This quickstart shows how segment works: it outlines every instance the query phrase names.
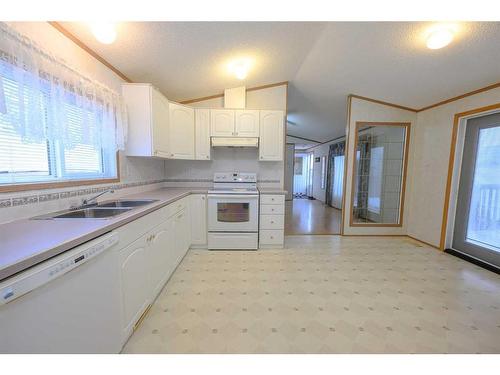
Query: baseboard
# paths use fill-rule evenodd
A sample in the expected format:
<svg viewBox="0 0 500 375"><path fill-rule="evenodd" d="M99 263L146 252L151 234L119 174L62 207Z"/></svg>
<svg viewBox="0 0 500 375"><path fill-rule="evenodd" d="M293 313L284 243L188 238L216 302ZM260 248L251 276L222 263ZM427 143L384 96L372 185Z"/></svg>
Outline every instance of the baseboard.
<svg viewBox="0 0 500 375"><path fill-rule="evenodd" d="M497 274L500 274L500 268L497 267L488 263L468 255L456 250L448 248L448 249L443 250L447 253L467 261L476 265L480 267L488 270Z"/></svg>
<svg viewBox="0 0 500 375"><path fill-rule="evenodd" d="M426 245L434 248L438 250L441 250L438 246L431 244L427 242L414 237L409 235L406 236L414 240L422 243Z"/></svg>

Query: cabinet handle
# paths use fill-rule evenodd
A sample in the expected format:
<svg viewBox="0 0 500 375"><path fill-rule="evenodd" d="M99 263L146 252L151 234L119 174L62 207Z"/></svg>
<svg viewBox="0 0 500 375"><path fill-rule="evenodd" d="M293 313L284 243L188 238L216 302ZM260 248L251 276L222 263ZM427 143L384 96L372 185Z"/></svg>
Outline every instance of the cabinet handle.
<svg viewBox="0 0 500 375"><path fill-rule="evenodd" d="M270 236L270 239L274 239L274 236Z"/></svg>
<svg viewBox="0 0 500 375"><path fill-rule="evenodd" d="M205 200L205 196L202 196L202 200Z"/></svg>
<svg viewBox="0 0 500 375"><path fill-rule="evenodd" d="M206 159L209 159L209 156L207 154Z"/></svg>

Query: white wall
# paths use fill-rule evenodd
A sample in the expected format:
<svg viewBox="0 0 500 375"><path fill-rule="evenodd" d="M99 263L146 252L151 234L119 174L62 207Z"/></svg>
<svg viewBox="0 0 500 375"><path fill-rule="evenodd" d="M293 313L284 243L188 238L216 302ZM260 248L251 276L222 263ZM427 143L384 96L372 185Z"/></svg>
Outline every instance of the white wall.
<svg viewBox="0 0 500 375"><path fill-rule="evenodd" d="M284 184L284 162L258 161L258 149L244 148L212 148L212 161L187 161L169 160L165 162L165 169L169 186L210 186L214 172L229 172L236 171L257 173L260 187L275 187L282 188ZM270 109L287 111L287 84L247 92L246 109ZM216 98L189 104L190 106L204 108L223 108L223 98Z"/></svg>
<svg viewBox="0 0 500 375"><path fill-rule="evenodd" d="M90 77L121 93L122 79L101 63L79 47L46 22L8 22L9 25L36 42L43 48L51 52L85 75ZM128 183L150 181L164 179L164 162L160 160L150 159L130 158L120 155L120 171L121 183ZM0 208L0 223L49 211L55 208L61 209L69 206L69 199L53 201L34 204L21 205L14 207ZM2 207L1 202L7 202L14 198L27 196L34 197L38 200L38 194L43 194L62 191L73 191L82 189L81 185L67 189L35 190L16 193L0 193L0 207ZM86 186L85 189L93 189L93 186Z"/></svg>
<svg viewBox="0 0 500 375"><path fill-rule="evenodd" d="M351 98L350 121L348 125L349 138L348 136L347 154L348 159L346 176L347 176L345 193L344 227L344 234L349 235L403 235L407 234L409 212L411 211L408 206L412 192L412 188L414 141L414 136L417 116L415 112L409 111L356 98ZM351 209L352 174L354 165L354 160L355 126L358 121L377 122L409 122L411 125L409 155L406 184L406 191L404 203L405 208L404 211L402 227L349 227L349 221Z"/></svg>
<svg viewBox="0 0 500 375"><path fill-rule="evenodd" d="M411 198L406 210L410 212L408 227L408 235L429 243L435 246L439 246L440 240L449 158L454 117L455 114L490 105L500 103L500 87L471 96L421 112L417 113L417 123L413 137L415 145L413 153L413 173L415 177L413 181Z"/></svg>

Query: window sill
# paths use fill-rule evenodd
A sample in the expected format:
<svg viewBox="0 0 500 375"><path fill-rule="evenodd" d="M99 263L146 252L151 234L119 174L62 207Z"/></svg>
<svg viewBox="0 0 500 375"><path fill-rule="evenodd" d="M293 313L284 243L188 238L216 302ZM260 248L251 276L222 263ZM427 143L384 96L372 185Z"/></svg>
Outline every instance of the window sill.
<svg viewBox="0 0 500 375"><path fill-rule="evenodd" d="M27 191L32 190L39 190L59 188L68 187L79 186L94 185L112 183L116 182L120 182L119 176L114 178L92 179L72 180L52 182L33 183L23 184L12 184L0 186L0 193L11 192Z"/></svg>

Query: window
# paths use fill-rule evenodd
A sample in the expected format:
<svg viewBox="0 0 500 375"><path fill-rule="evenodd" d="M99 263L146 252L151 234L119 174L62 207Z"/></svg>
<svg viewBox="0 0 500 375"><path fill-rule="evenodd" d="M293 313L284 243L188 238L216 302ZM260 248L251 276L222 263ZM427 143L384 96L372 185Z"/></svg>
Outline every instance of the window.
<svg viewBox="0 0 500 375"><path fill-rule="evenodd" d="M376 214L380 214L381 208L381 202L383 175L384 153L384 147L382 146L371 148L370 153L369 175L370 181L368 188L368 210Z"/></svg>
<svg viewBox="0 0 500 375"><path fill-rule="evenodd" d="M323 191L326 187L326 156L322 156L321 159L321 189L323 189Z"/></svg>
<svg viewBox="0 0 500 375"><path fill-rule="evenodd" d="M43 52L41 47L35 44L5 24L0 23L0 112L0 188L7 190L9 185L15 185L100 179L105 180L117 178L117 149L123 147L126 127L122 120L122 102L119 94L81 75L50 54Z"/></svg>

